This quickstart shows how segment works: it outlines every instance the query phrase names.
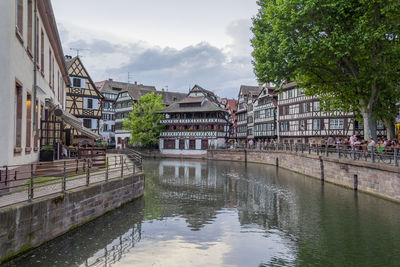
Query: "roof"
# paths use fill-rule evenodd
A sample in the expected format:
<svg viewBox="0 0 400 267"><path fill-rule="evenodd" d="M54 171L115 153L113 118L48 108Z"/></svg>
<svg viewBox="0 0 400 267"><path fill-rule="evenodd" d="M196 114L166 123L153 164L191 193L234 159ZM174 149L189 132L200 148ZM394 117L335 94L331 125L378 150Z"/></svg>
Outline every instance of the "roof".
<svg viewBox="0 0 400 267"><path fill-rule="evenodd" d="M254 95L258 95L261 90L263 89L258 86L254 86L242 85L240 87L239 96L241 92L242 94L246 95L250 94Z"/></svg>
<svg viewBox="0 0 400 267"><path fill-rule="evenodd" d="M83 70L87 75L87 78L89 82L92 86L99 98L104 99L104 97L100 92L91 78L89 74L81 60L79 56L72 57L66 56L64 58L67 68L68 72L72 65L76 60L78 60L80 65L82 66ZM70 76L69 74L68 76ZM71 76L73 76L72 74Z"/></svg>
<svg viewBox="0 0 400 267"><path fill-rule="evenodd" d="M128 89L135 91L136 90L141 90L156 91L156 88L153 86L148 86L141 84L135 84L123 82L114 81L111 79L107 80L98 82L95 83L101 93L116 93L124 91L128 91ZM121 90L117 90L114 88L117 88Z"/></svg>
<svg viewBox="0 0 400 267"><path fill-rule="evenodd" d="M174 103L165 109L164 108L163 113L177 113L196 112L209 112L216 111L227 112L226 110L220 107L207 99L202 103L201 107L181 107L179 102Z"/></svg>
<svg viewBox="0 0 400 267"><path fill-rule="evenodd" d="M195 85L185 98L180 101L174 103L170 105L170 106L163 110L163 113L175 113L196 112L210 112L214 111L229 112L220 106L220 103L216 95L212 92L203 88L198 85ZM181 107L180 104L183 103L198 103L200 102L202 106L192 107ZM202 96L190 97L189 94L193 92L200 92L204 95Z"/></svg>
<svg viewBox="0 0 400 267"><path fill-rule="evenodd" d="M165 91L156 91L156 94L160 94L162 95L163 103L168 106L174 103L175 102L180 101L185 98L186 94L186 93L171 92Z"/></svg>
<svg viewBox="0 0 400 267"><path fill-rule="evenodd" d="M297 82L288 82L290 83L283 84L280 88L284 90L285 89L289 89L297 86Z"/></svg>

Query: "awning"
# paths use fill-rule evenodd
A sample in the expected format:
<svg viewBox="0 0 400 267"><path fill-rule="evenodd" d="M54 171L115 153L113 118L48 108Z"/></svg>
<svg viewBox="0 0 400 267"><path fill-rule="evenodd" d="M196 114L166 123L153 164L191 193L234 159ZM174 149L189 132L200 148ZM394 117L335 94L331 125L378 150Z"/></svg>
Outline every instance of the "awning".
<svg viewBox="0 0 400 267"><path fill-rule="evenodd" d="M61 119L72 127L83 135L97 140L98 139L102 139L102 137L89 129L83 126L83 122L68 112L57 107L52 103L50 101L46 101L46 103L50 108L54 109L54 112L57 117L61 117Z"/></svg>

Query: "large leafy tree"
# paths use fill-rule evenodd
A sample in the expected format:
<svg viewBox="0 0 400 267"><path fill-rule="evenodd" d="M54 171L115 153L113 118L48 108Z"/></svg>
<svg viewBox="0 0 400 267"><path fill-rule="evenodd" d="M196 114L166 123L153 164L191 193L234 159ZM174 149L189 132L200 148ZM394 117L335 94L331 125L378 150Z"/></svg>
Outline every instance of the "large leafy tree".
<svg viewBox="0 0 400 267"><path fill-rule="evenodd" d="M260 8L257 15L253 20L253 63L255 73L260 82L272 82L279 85L287 81L297 81L308 95L318 95L323 102L323 106L326 110L333 109L341 109L345 111L353 111L363 119L365 138L376 137L376 120L383 120L392 134L396 108L396 103L399 99L400 77L399 71L400 53L400 0L258 0Z"/></svg>
<svg viewBox="0 0 400 267"><path fill-rule="evenodd" d="M133 103L133 111L129 113L129 115L123 122L123 128L130 131L131 135L130 144L141 144L145 146L152 145L158 143L158 139L159 135L164 126L159 123L163 116L164 115L158 113L166 107L163 103L161 94L155 95L153 91L152 93L146 94L140 97L139 101Z"/></svg>

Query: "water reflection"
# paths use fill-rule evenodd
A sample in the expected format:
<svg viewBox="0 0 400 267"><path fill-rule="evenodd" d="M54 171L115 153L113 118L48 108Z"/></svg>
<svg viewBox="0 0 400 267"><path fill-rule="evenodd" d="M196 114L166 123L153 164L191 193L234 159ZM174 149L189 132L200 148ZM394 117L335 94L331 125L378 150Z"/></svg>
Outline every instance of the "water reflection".
<svg viewBox="0 0 400 267"><path fill-rule="evenodd" d="M344 266L351 265L370 266L395 265L400 259L400 205L329 184L321 185L320 181L270 166L225 162L203 161L162 160L145 162L146 182L145 196L140 200L126 205L9 263L10 266L156 266L272 266L313 265Z"/></svg>

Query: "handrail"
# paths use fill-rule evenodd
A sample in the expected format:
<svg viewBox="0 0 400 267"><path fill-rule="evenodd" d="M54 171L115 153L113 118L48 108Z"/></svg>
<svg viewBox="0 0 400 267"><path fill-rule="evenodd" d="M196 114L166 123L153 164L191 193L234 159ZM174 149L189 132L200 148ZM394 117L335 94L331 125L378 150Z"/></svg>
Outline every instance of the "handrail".
<svg viewBox="0 0 400 267"><path fill-rule="evenodd" d="M224 149L232 151L239 149L244 149L250 151L277 151L292 152L304 154L314 154L329 157L343 158L358 161L365 161L375 163L381 163L394 166L399 167L399 147L385 146L387 147L379 146L358 145L336 144L310 144L298 143L294 144L286 143L272 143L268 144L259 144L248 147L220 148L218 149ZM214 150L210 148L209 150Z"/></svg>
<svg viewBox="0 0 400 267"><path fill-rule="evenodd" d="M44 163L38 163L14 165L0 166L0 207L4 207L10 205L26 201L31 201L36 198L57 193L63 193L70 189L86 186L96 183L103 182L142 172L142 159L141 154L133 150L126 150L123 154L113 155L105 155L104 159L99 160L94 157L81 159L59 161Z"/></svg>

